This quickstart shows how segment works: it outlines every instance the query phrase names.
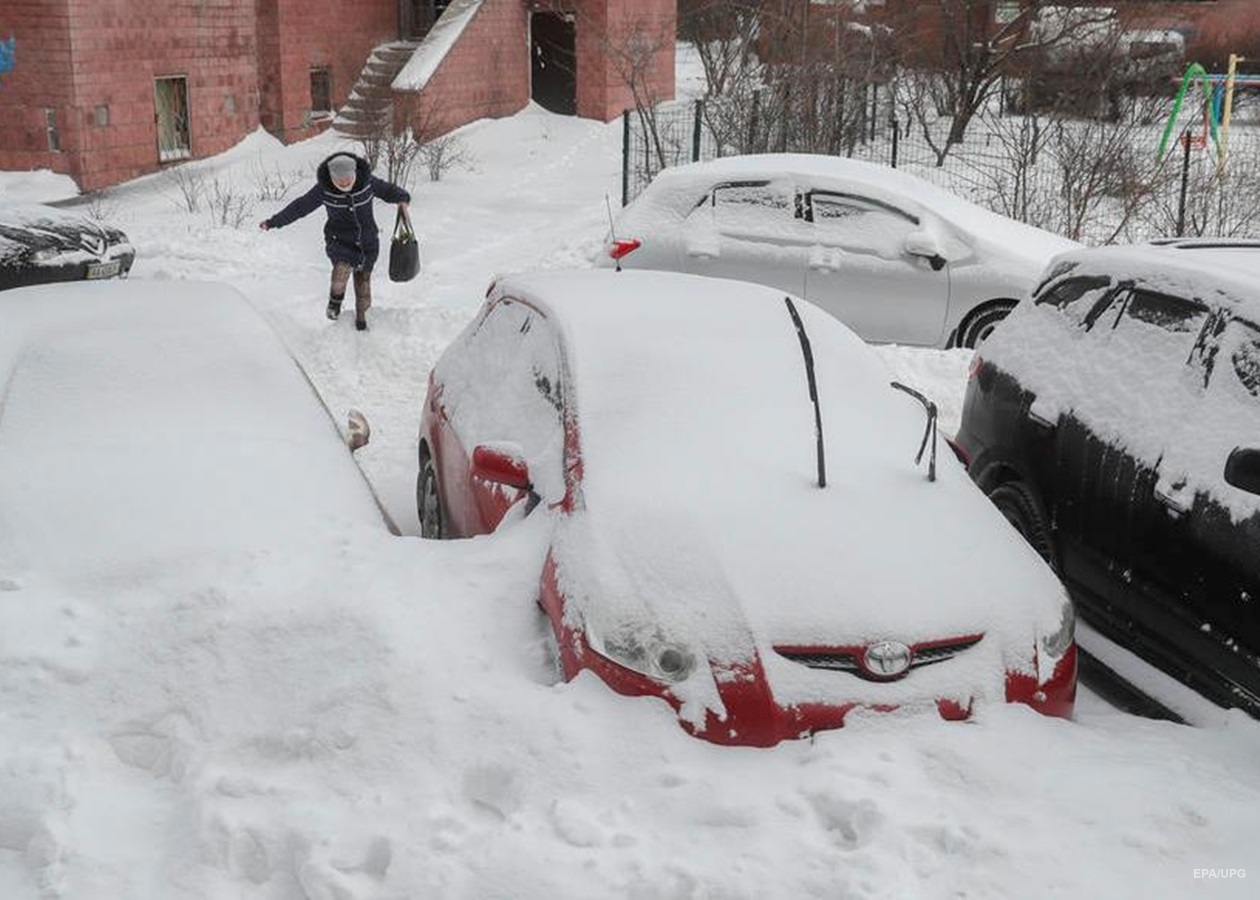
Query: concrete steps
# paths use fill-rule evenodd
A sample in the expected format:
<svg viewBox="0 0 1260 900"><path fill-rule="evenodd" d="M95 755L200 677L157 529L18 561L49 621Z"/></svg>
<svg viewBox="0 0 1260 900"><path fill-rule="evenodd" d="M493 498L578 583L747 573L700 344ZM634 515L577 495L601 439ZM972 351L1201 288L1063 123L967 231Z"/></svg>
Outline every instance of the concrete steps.
<svg viewBox="0 0 1260 900"><path fill-rule="evenodd" d="M392 82L410 60L420 43L398 41L376 47L369 57L345 104L338 112L333 122L333 128L340 134L356 139L378 134L391 127L393 114Z"/></svg>

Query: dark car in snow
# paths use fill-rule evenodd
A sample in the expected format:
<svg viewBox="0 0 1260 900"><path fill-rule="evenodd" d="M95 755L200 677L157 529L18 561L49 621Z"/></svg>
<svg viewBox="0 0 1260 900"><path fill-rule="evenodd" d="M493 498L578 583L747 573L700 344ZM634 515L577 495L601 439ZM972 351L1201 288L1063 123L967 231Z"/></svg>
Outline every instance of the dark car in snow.
<svg viewBox="0 0 1260 900"><path fill-rule="evenodd" d="M1031 299L1020 306L974 359L956 446L974 480L1032 545L1056 566L1088 623L1218 703L1260 716L1260 242L1199 240L1075 251L1057 258Z"/></svg>
<svg viewBox="0 0 1260 900"><path fill-rule="evenodd" d="M116 228L96 222L89 217L38 204L17 204L0 207L0 290L53 282L126 277L135 259L135 251L124 232Z"/></svg>

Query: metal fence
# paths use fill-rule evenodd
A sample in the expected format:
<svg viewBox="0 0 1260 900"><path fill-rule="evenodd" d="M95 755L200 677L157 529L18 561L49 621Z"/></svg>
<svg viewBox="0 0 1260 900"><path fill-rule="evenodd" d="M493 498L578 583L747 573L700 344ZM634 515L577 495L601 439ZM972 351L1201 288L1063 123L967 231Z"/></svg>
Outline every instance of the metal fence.
<svg viewBox="0 0 1260 900"><path fill-rule="evenodd" d="M1097 207L1078 211L1086 220L1063 224L1071 217L1061 205L1073 202L1076 174L1052 154L1019 158L1024 149L1013 132L1025 119L998 115L976 118L965 140L942 157L920 129L911 129L894 115L891 105L873 88L862 100L862 116L851 119L822 152L908 170L994 211L1094 243L1177 234L1255 234L1260 232L1260 125L1240 122L1229 135L1228 171L1220 166L1217 147L1190 127L1181 132L1181 139L1157 165L1156 154L1163 122L1122 132L1133 145L1116 156L1124 156L1139 175L1118 171L1111 176L1117 185L1100 189L1101 196L1086 199ZM754 94L752 115L742 115L739 134L725 127L710 100L665 103L648 112L629 110L623 116L622 205L633 200L662 168L744 152L819 152L819 138L757 117ZM1141 189L1142 214L1133 220L1121 194ZM1082 120L1080 129L1092 128L1097 141L1107 141L1109 124Z"/></svg>

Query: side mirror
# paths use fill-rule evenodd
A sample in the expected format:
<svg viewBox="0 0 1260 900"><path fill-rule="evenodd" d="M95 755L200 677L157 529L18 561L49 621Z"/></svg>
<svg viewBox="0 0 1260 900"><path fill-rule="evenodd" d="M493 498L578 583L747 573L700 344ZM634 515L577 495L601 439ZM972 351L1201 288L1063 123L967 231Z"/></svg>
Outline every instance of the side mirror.
<svg viewBox="0 0 1260 900"><path fill-rule="evenodd" d="M1253 494L1260 495L1260 450L1237 448L1231 454L1226 463L1224 477L1227 483L1240 490Z"/></svg>
<svg viewBox="0 0 1260 900"><path fill-rule="evenodd" d="M475 478L517 489L529 490L533 487L527 463L519 445L513 442L498 442L478 445L473 451L471 463L471 474Z"/></svg>
<svg viewBox="0 0 1260 900"><path fill-rule="evenodd" d="M364 414L358 410L351 409L348 415L347 443L352 454L369 443L371 435L371 428Z"/></svg>
<svg viewBox="0 0 1260 900"><path fill-rule="evenodd" d="M903 242L903 251L909 255L926 259L935 271L939 271L947 262L936 239L926 231L920 230L912 232L906 236Z"/></svg>

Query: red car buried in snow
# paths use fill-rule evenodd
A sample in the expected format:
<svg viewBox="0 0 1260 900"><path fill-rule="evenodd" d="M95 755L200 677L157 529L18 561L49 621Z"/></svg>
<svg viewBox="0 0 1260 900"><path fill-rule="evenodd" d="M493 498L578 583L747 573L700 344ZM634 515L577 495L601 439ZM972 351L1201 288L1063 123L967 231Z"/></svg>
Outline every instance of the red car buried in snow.
<svg viewBox="0 0 1260 900"><path fill-rule="evenodd" d="M934 407L892 387L879 359L843 325L809 304L763 286L668 273L590 271L540 273L497 281L479 315L444 353L432 372L421 421L417 502L424 537L462 537L488 533L520 514L548 516L553 525L538 598L553 628L560 667L567 679L588 668L619 693L664 698L691 733L719 743L767 745L841 725L852 710L924 709L963 719L980 703L1018 701L1052 715L1069 716L1074 705L1076 665L1072 607L1054 574L982 496L950 453L915 464L916 450L934 444Z"/></svg>

